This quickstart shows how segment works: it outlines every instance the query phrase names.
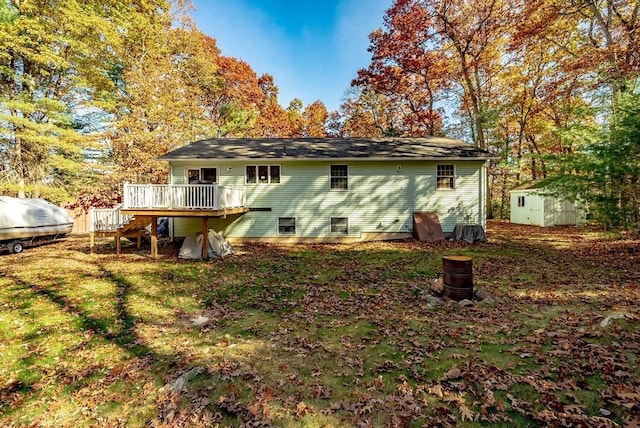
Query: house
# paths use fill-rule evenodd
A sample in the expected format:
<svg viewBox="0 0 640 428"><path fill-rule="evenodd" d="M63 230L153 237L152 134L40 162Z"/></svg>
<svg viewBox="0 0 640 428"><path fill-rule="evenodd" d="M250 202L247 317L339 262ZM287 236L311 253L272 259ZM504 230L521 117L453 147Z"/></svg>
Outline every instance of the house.
<svg viewBox="0 0 640 428"><path fill-rule="evenodd" d="M485 164L490 154L461 141L446 138L430 137L424 138L279 139L209 139L196 142L161 156L170 166L170 185L205 183L244 189L248 212L209 219L209 227L220 232L228 239L295 241L324 241L395 239L411 237L414 212L436 211L445 233L451 233L458 222L485 224L486 176ZM197 220L186 218L175 218L170 223L171 237L184 237L198 232L201 228Z"/></svg>
<svg viewBox="0 0 640 428"><path fill-rule="evenodd" d="M511 223L535 225L544 227L566 225L577 225L586 223L586 211L583 206L553 194L543 188L538 188L534 185L527 185L510 191L510 219Z"/></svg>
<svg viewBox="0 0 640 428"><path fill-rule="evenodd" d="M285 242L337 242L407 238L413 233L413 213L436 212L444 234L450 234L457 223L475 223L486 227L486 163L491 154L458 140L436 137L419 138L360 138L252 139L220 138L197 141L159 157L169 163L170 172L168 185L125 184L122 205L111 210L93 211L91 223L96 233L114 233L117 238L133 231L133 224L151 223L152 251L153 256L156 221L160 217L168 217L170 237L182 238L214 229L230 240L255 240ZM203 256L207 252L203 243Z"/></svg>

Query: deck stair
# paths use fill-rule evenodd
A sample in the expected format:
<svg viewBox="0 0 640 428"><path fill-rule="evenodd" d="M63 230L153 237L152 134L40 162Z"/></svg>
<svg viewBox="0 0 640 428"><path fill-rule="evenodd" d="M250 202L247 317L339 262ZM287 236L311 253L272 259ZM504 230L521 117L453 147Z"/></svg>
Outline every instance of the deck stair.
<svg viewBox="0 0 640 428"><path fill-rule="evenodd" d="M114 237L116 248L120 249L120 239L124 237L127 238L135 238L137 242L137 247L141 248L142 237L148 235L147 227L151 224L152 217L146 216L136 216L124 215L121 213L122 205L118 205L112 208L99 209L92 208L90 212L90 226L91 248L95 247L95 237Z"/></svg>
<svg viewBox="0 0 640 428"><path fill-rule="evenodd" d="M133 232L137 232L141 230L146 230L147 226L151 225L152 218L145 216L132 216L128 221L118 228L121 234L129 233Z"/></svg>

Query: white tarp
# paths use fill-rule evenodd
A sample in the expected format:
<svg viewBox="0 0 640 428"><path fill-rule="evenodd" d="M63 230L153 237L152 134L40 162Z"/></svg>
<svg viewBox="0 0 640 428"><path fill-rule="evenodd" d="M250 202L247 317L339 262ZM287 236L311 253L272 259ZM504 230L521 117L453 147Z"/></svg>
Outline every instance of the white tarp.
<svg viewBox="0 0 640 428"><path fill-rule="evenodd" d="M226 240L219 234L210 228L208 234L208 259L220 259L228 255L234 254L232 248L228 241ZM183 259L198 260L202 259L202 234L199 233L195 236L190 236L186 237L179 251L178 257Z"/></svg>
<svg viewBox="0 0 640 428"><path fill-rule="evenodd" d="M5 239L28 238L35 236L42 236L71 233L74 221L68 214L66 210L51 203L43 199L33 198L17 198L6 196L0 196L0 240Z"/></svg>

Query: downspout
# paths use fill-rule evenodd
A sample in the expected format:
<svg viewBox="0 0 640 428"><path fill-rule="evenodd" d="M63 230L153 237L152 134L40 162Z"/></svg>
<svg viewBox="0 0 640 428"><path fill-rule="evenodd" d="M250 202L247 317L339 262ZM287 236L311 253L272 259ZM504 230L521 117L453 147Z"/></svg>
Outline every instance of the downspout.
<svg viewBox="0 0 640 428"><path fill-rule="evenodd" d="M171 242L174 242L174 217L169 217L168 220L168 231ZM173 185L173 168L170 162L169 164L169 185Z"/></svg>
<svg viewBox="0 0 640 428"><path fill-rule="evenodd" d="M480 175L479 182L480 180L479 192L480 190L479 201L479 207L480 223L486 232L486 213L487 203L491 203L488 200L487 175L487 168L486 166L488 161L486 161L481 165Z"/></svg>

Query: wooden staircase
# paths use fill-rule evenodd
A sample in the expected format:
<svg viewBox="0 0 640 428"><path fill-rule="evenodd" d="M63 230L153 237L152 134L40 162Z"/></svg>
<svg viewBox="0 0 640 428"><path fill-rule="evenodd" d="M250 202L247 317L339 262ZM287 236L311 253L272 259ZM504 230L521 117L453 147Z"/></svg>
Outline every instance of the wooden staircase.
<svg viewBox="0 0 640 428"><path fill-rule="evenodd" d="M117 254L120 254L121 246L121 238L136 239L137 244L137 248L141 248L142 237L149 234L146 227L150 225L152 221L152 217L148 216L122 216L120 213L120 207L116 207L112 210L101 210L102 217L94 211L91 216L92 220L92 227L90 233L90 245L92 249L95 245L95 237L114 237L115 245ZM101 221L96 219L102 218Z"/></svg>
<svg viewBox="0 0 640 428"><path fill-rule="evenodd" d="M151 224L152 218L147 216L133 216L129 221L118 228L118 231L124 236L125 233L129 233L142 231L146 230L144 229Z"/></svg>

